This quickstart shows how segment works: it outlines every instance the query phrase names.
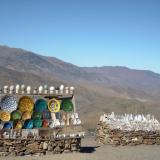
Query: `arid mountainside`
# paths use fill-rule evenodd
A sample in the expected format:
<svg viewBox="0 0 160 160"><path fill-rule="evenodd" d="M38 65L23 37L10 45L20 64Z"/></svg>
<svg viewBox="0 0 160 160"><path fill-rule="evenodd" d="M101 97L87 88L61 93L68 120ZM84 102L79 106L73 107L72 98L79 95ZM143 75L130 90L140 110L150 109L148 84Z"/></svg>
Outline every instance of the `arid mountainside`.
<svg viewBox="0 0 160 160"><path fill-rule="evenodd" d="M6 46L0 46L0 72L1 78L0 85L9 84L23 83L28 84L32 86L42 84L54 85L56 86L62 84L73 85L76 87L77 101L77 109L81 116L86 127L92 128L96 125L97 119L100 114L104 112L109 112L114 111L118 113L132 112L133 113L151 113L155 114L157 118L160 114L160 74L155 73L150 71L134 70L124 67L80 67L74 65L69 63L64 62L53 57L47 57L36 54L29 51L21 50L23 49L10 48Z"/></svg>

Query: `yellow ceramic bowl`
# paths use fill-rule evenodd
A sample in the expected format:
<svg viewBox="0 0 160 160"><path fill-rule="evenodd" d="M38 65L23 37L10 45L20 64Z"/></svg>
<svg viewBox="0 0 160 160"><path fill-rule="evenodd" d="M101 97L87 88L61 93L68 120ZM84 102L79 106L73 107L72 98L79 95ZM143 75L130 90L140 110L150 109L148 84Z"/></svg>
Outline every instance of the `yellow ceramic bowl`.
<svg viewBox="0 0 160 160"><path fill-rule="evenodd" d="M49 111L54 113L59 112L60 108L60 101L55 99L54 97L53 99L49 100L48 103L48 107Z"/></svg>
<svg viewBox="0 0 160 160"><path fill-rule="evenodd" d="M21 121L17 121L14 127L14 129L22 129L23 125L23 122Z"/></svg>
<svg viewBox="0 0 160 160"><path fill-rule="evenodd" d="M26 112L30 112L31 113L34 107L34 102L32 98L28 96L24 96L20 98L19 103L19 109L22 113Z"/></svg>
<svg viewBox="0 0 160 160"><path fill-rule="evenodd" d="M10 113L6 111L1 111L0 114L0 119L3 121L10 121Z"/></svg>
<svg viewBox="0 0 160 160"><path fill-rule="evenodd" d="M32 119L31 118L31 113L27 111L28 112L24 112L22 116L22 120Z"/></svg>

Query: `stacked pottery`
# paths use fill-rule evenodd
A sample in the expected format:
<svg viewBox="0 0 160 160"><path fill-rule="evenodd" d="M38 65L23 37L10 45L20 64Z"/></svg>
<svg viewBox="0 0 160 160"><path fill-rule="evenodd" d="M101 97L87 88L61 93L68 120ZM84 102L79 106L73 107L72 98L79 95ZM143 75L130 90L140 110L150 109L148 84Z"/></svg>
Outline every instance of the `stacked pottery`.
<svg viewBox="0 0 160 160"><path fill-rule="evenodd" d="M34 102L32 98L28 96L24 96L20 98L19 103L19 107L18 105L20 112L21 110L22 115L22 119L24 122L23 128L28 129L32 129L33 127L33 120L30 119L34 108Z"/></svg>
<svg viewBox="0 0 160 160"><path fill-rule="evenodd" d="M48 109L51 113L51 121L49 125L50 128L52 128L60 126L60 119L57 119L59 117L60 118L60 115L58 114L60 110L60 101L54 98L50 100L49 99L48 105Z"/></svg>
<svg viewBox="0 0 160 160"><path fill-rule="evenodd" d="M60 99L53 98L48 100L45 99L47 98L41 98L40 95L43 94L50 94L51 97L54 93L56 96L60 94L72 94L74 90L74 87L64 87L64 85L61 85L57 88L53 86L49 87L47 85L36 87L35 87L32 92L31 87L23 84L21 85L17 84L16 86L4 86L4 90L2 92L9 95L2 97L0 104L0 121L2 121L0 128L4 128L9 129L9 128L20 129L25 128L23 129L42 128L40 127L46 128L50 127L51 128L62 126L76 125L81 124L81 121L77 113L73 113L74 111L74 106L71 99L70 98ZM22 94L22 95L19 99L12 95L14 94ZM32 96L32 93L34 98L33 100Z"/></svg>
<svg viewBox="0 0 160 160"><path fill-rule="evenodd" d="M71 124L74 125L80 125L81 124L81 120L79 118L78 113L74 113L72 114L71 115Z"/></svg>
<svg viewBox="0 0 160 160"><path fill-rule="evenodd" d="M44 120L44 122L42 121L44 114L43 114L47 109L47 103L45 99L39 98L41 99L36 100L34 107L34 111L32 116L33 122L33 127L35 128L39 128L44 127L46 128L48 126L46 122ZM41 95L43 91L43 87L41 85L39 88L39 92Z"/></svg>

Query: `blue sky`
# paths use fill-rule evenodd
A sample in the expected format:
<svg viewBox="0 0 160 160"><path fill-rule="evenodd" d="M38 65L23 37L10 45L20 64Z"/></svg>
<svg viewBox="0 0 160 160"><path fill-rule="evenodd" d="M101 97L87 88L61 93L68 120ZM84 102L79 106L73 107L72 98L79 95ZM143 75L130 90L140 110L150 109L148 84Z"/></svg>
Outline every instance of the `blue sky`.
<svg viewBox="0 0 160 160"><path fill-rule="evenodd" d="M81 66L125 66L138 69L148 69L160 73L160 0L0 0L0 44L3 45L30 50L44 55L56 57L68 62Z"/></svg>

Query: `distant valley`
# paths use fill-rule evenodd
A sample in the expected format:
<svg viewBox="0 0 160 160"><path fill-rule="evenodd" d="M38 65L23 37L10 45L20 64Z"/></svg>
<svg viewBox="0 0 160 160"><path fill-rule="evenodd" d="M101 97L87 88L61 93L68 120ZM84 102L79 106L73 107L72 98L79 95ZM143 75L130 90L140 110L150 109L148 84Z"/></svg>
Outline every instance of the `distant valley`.
<svg viewBox="0 0 160 160"><path fill-rule="evenodd" d="M47 57L36 54L32 52L21 49L6 47L8 46L0 46L0 70L1 80L0 85L2 86L5 84L20 84L24 83L29 85L36 86L43 84L53 85L56 86L61 84L70 85L74 85L76 89L76 93L77 109L84 123L85 127L90 128L94 128L97 122L99 115L105 112L111 112L113 111L117 113L153 113L158 119L160 114L160 74L155 73L150 71L136 70L131 69L124 67L112 67L108 66L100 67L79 67L75 65L65 62L53 57Z"/></svg>

